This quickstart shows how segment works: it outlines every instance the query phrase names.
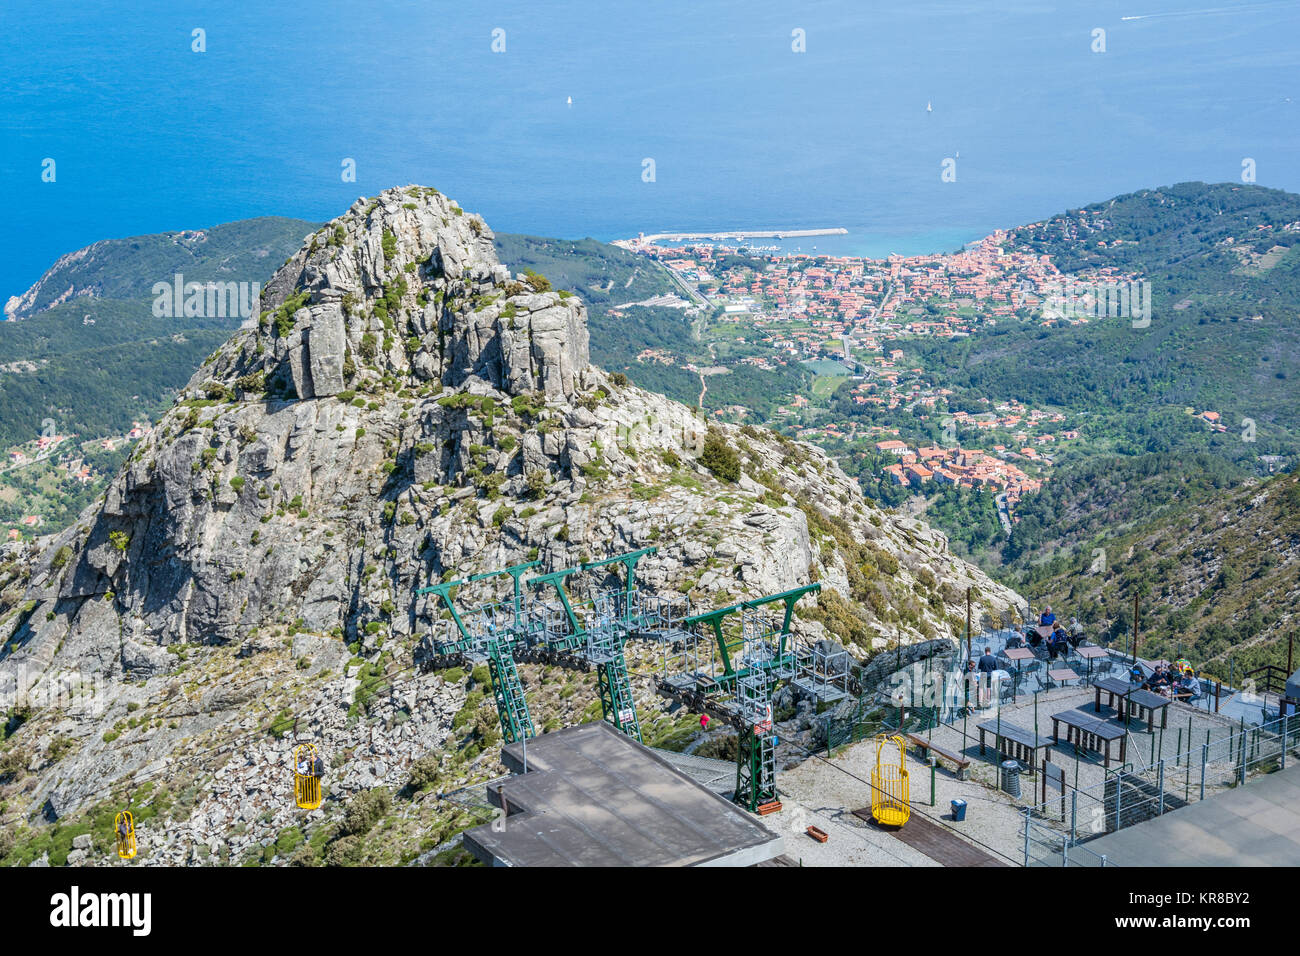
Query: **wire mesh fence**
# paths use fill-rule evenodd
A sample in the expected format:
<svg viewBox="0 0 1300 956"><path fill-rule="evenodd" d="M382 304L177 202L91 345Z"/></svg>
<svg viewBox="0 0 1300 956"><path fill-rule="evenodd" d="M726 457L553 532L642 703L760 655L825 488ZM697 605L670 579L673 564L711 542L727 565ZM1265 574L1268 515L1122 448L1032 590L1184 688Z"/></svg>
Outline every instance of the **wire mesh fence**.
<svg viewBox="0 0 1300 956"><path fill-rule="evenodd" d="M1172 756L1141 766L1130 765L1107 774L1103 783L1079 790L1060 783L1046 800L1023 809L1022 826L1024 865L1074 866L1117 865L1085 845L1093 839L1157 817L1225 791L1249 784L1252 778L1286 768L1287 763L1300 758L1300 717L1287 715L1257 726L1243 725Z"/></svg>
<svg viewBox="0 0 1300 956"><path fill-rule="evenodd" d="M1300 716L1278 717L1279 701L1202 680L1199 698L1181 703L1172 716L1163 714L1151 724L1116 714L1125 724L1123 758L1112 768L1109 752L1104 763L1075 748L1072 784L1063 763L1037 775L1021 818L1019 836L1025 865L1112 866L1117 862L1086 846L1093 839L1160 816L1248 782L1252 777L1284 768L1289 760L1300 759ZM1040 726L1039 699L1060 701L1051 678L1059 664L1025 660L1024 671L1001 672L1000 679L973 672L964 645L955 650L908 662L900 657L889 669L875 673L862 669L851 675L852 696L827 709L823 716L827 754L886 732L925 737L965 756L985 752L983 736L998 741L1005 726L998 715L1009 712L1012 722L1022 720L1031 739L1048 732ZM1127 674L1129 661L1083 654L1069 664L1079 669L1075 688L1088 695L1087 711L1094 710L1090 685L1107 675ZM1005 658L1006 634L995 632L982 636L978 645L987 646L991 637L1000 661ZM1072 699L1071 705L1084 710L1081 700ZM1051 719L1050 706L1041 717ZM1018 701L1022 716L1013 713Z"/></svg>

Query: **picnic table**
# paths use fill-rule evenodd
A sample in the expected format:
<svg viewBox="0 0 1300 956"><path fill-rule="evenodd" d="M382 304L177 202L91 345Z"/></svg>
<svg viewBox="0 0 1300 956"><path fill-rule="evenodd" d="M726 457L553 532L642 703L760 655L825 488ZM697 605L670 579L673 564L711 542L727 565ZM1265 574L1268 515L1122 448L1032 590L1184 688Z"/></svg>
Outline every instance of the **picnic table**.
<svg viewBox="0 0 1300 956"><path fill-rule="evenodd" d="M1084 711L1075 709L1052 714L1053 728L1053 739L1056 745L1060 744L1059 725L1065 724L1067 731L1067 742L1072 744L1076 750L1091 750L1104 756L1104 768L1109 768L1111 757L1111 745L1115 740L1119 741L1119 763L1124 764L1126 754L1127 729L1110 723L1106 719L1090 716Z"/></svg>
<svg viewBox="0 0 1300 956"><path fill-rule="evenodd" d="M1093 660L1100 658L1107 657L1110 653L1104 648L1093 645L1081 645L1075 649L1079 656L1087 661L1087 679L1091 681L1091 671Z"/></svg>
<svg viewBox="0 0 1300 956"><path fill-rule="evenodd" d="M1148 722L1148 732L1154 732L1154 716L1157 711L1161 716L1161 729L1167 728L1168 707L1172 701L1167 697L1145 690L1137 689L1130 692L1128 696L1128 714L1139 719L1146 715Z"/></svg>
<svg viewBox="0 0 1300 956"><path fill-rule="evenodd" d="M1125 699L1137 688L1125 679L1115 678L1107 678L1098 682L1094 685L1095 697L1094 711L1100 714L1101 706L1101 696L1104 691L1107 695L1107 707L1114 707L1116 696L1121 700L1121 706L1114 709L1119 710L1126 709Z"/></svg>
<svg viewBox="0 0 1300 956"><path fill-rule="evenodd" d="M1045 748L1047 758L1050 759L1052 741L1045 737L1007 721L990 720L977 725L980 742L980 754L984 755L986 733L994 735L996 746L1000 760L1008 755L1027 764L1032 777L1038 764L1037 750Z"/></svg>
<svg viewBox="0 0 1300 956"><path fill-rule="evenodd" d="M1070 680L1077 680L1081 676L1071 668L1067 667L1051 669L1046 673L1050 681L1055 681L1061 685Z"/></svg>
<svg viewBox="0 0 1300 956"><path fill-rule="evenodd" d="M1023 662L1027 660L1034 660L1035 656L1032 650L1026 647L1020 647L1018 648L1007 648L1003 650L1003 655L1009 660L1015 662L1016 666L1016 686L1018 690L1021 676L1021 667Z"/></svg>

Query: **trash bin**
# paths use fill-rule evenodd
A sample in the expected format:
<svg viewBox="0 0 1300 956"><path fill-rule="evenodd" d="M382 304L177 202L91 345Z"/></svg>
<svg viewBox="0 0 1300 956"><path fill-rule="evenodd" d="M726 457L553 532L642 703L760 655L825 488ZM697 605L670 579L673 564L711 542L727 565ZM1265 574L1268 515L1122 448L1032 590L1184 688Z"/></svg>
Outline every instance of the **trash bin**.
<svg viewBox="0 0 1300 956"><path fill-rule="evenodd" d="M951 806L954 822L960 822L964 821L967 807L966 801L959 799L955 799L951 801Z"/></svg>
<svg viewBox="0 0 1300 956"><path fill-rule="evenodd" d="M1003 791L1014 797L1019 798L1021 793L1019 776L1021 772L1021 764L1015 760L1006 760L1001 763L1001 787Z"/></svg>

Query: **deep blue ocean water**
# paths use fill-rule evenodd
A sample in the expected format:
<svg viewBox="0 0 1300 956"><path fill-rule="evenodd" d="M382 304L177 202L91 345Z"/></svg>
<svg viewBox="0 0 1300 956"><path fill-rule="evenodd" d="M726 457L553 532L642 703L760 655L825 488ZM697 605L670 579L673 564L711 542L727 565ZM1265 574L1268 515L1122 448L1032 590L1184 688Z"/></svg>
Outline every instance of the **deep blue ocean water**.
<svg viewBox="0 0 1300 956"><path fill-rule="evenodd" d="M241 2L0 0L0 181L9 222L0 239L0 300L27 287L58 255L96 240L275 214L322 220L341 213L357 196L412 182L437 186L501 231L609 239L645 231L844 226L851 235L800 245L869 254L947 251L979 235L1132 190L1190 180L1239 180L1244 157L1255 159L1259 184L1300 191L1300 1L1133 0L1088 2L913 0L901 3L752 0L565 3L332 0ZM192 29L205 29L207 53L191 52ZM343 159L356 160L357 182L340 181ZM941 162L956 159L956 182L941 182ZM56 183L40 181L46 157L56 160ZM1097 27L1106 29L1106 53L1090 50ZM806 53L791 51L795 28L805 31ZM505 30L505 53L491 51L496 28ZM647 157L655 162L655 182L641 178Z"/></svg>

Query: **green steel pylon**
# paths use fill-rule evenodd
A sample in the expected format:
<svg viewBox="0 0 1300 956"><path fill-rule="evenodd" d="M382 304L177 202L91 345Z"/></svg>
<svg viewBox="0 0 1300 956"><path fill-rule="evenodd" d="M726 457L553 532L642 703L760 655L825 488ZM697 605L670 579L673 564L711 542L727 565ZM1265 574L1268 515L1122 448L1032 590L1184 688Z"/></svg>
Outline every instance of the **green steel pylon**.
<svg viewBox="0 0 1300 956"><path fill-rule="evenodd" d="M471 575L466 581L475 582L507 574L513 579L513 623L511 627L511 638L516 642L527 638L527 619L523 611L521 578L524 574L541 563L538 559L498 570Z"/></svg>
<svg viewBox="0 0 1300 956"><path fill-rule="evenodd" d="M498 640L490 640L488 646L488 666L503 736L505 743L514 743L526 737L532 737L536 735L514 658L509 648L503 648Z"/></svg>
<svg viewBox="0 0 1300 956"><path fill-rule="evenodd" d="M642 738L633 695L624 657L620 651L613 659L597 665L598 686L604 719L611 723L624 734L641 742Z"/></svg>
<svg viewBox="0 0 1300 956"><path fill-rule="evenodd" d="M787 648L795 605L805 594L816 593L821 590L821 584L815 582L801 587L728 606L688 617L682 623L684 627L699 625L712 630L723 665L723 672L717 679L717 686L725 691L734 687L736 680L747 673L748 669L736 667L735 654L743 646L743 638L737 637L729 640L723 630L723 622L729 615L755 609L776 602L783 602L785 606L784 613L778 636L779 643L774 664L783 666L793 663L793 656Z"/></svg>
<svg viewBox="0 0 1300 956"><path fill-rule="evenodd" d="M657 547L651 546L600 560L583 563L580 567L584 572L619 564L624 567L625 575L621 596L622 600L619 616L619 623L625 634L644 624L644 618L637 614L634 599L637 590L635 574L636 566L642 557L657 553Z"/></svg>
<svg viewBox="0 0 1300 956"><path fill-rule="evenodd" d="M568 628L566 633L547 633L544 638L553 650L571 651L585 643L587 634L572 604L564 585L566 578L581 571L582 567L578 566L531 578L526 584L530 587L541 587L548 584L554 586L561 602Z"/></svg>
<svg viewBox="0 0 1300 956"><path fill-rule="evenodd" d="M537 561L473 576L468 581L477 581L508 572L515 581L513 625L499 635L490 619L476 620L476 635L470 632L452 600L451 591L464 583L456 579L416 590L417 594L434 594L441 598L451 615L460 640L444 643L439 649L441 653L460 653L472 660L486 660L504 741L513 743L536 734L513 655L514 647L523 637L521 628L523 619L520 597L520 578L523 572L535 566Z"/></svg>
<svg viewBox="0 0 1300 956"><path fill-rule="evenodd" d="M772 693L777 682L773 674L759 670L752 670L738 677L736 685L736 707L741 721L737 757L737 780L733 800L755 813L759 807L776 800L775 739L772 706Z"/></svg>
<svg viewBox="0 0 1300 956"><path fill-rule="evenodd" d="M756 812L758 807L776 800L775 735L770 732L760 734L752 724L746 723L741 730L738 741L737 778L734 801L752 812Z"/></svg>
<svg viewBox="0 0 1300 956"><path fill-rule="evenodd" d="M623 733L637 740L642 740L619 629L612 617L596 622L586 634L585 657L597 667L598 689L603 718Z"/></svg>

